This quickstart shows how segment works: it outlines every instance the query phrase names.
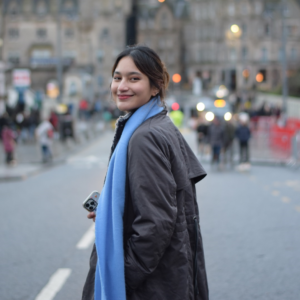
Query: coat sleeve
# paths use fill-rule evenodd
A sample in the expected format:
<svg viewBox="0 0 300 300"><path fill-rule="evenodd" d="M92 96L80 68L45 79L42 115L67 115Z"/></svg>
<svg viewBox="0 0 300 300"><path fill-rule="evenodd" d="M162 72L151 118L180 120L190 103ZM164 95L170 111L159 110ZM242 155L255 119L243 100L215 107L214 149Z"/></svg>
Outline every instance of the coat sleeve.
<svg viewBox="0 0 300 300"><path fill-rule="evenodd" d="M156 268L159 262L170 242L176 222L177 211L176 200L176 185L172 173L170 159L168 152L168 148L162 137L158 137L148 132L147 134L135 134L132 138L128 151L128 174L130 194L134 215L134 220L132 226L132 234L125 247L125 277L127 293L137 288Z"/></svg>

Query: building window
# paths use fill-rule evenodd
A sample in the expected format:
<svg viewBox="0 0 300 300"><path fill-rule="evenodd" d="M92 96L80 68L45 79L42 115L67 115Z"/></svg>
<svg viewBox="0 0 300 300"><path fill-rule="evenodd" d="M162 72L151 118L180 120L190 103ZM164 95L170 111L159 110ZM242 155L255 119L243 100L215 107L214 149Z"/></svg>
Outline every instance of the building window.
<svg viewBox="0 0 300 300"><path fill-rule="evenodd" d="M297 49L296 48L292 48L291 51L291 60L295 61L296 59L297 61Z"/></svg>
<svg viewBox="0 0 300 300"><path fill-rule="evenodd" d="M5 1L4 2L4 7L5 13L7 13L13 16L14 16L18 15L21 11L21 1L19 0L10 0L12 1L7 0Z"/></svg>
<svg viewBox="0 0 300 300"><path fill-rule="evenodd" d="M263 78L262 82L266 82L267 80L267 71L264 69L262 69L257 72L261 74L262 74Z"/></svg>
<svg viewBox="0 0 300 300"><path fill-rule="evenodd" d="M109 38L109 34L110 36L109 31L109 29L107 28L103 28L100 34L100 39L101 41L106 40L110 39Z"/></svg>
<svg viewBox="0 0 300 300"><path fill-rule="evenodd" d="M41 39L45 39L47 36L47 30L43 28L39 28L38 30L37 28L36 34L37 38Z"/></svg>
<svg viewBox="0 0 300 300"><path fill-rule="evenodd" d="M228 6L228 15L230 16L234 16L235 14L235 4L234 3L230 3Z"/></svg>
<svg viewBox="0 0 300 300"><path fill-rule="evenodd" d="M289 36L293 36L297 34L297 27L294 25L288 25L286 28L286 32Z"/></svg>
<svg viewBox="0 0 300 300"><path fill-rule="evenodd" d="M73 39L75 34L74 35L74 30L71 28L66 28L65 31L65 37L69 39Z"/></svg>
<svg viewBox="0 0 300 300"><path fill-rule="evenodd" d="M195 8L194 14L195 18L195 20L199 21L201 18L201 10L200 5L197 5Z"/></svg>
<svg viewBox="0 0 300 300"><path fill-rule="evenodd" d="M262 13L262 3L258 1L256 1L255 4L255 9L254 7L255 11L255 14L258 15Z"/></svg>
<svg viewBox="0 0 300 300"><path fill-rule="evenodd" d="M98 50L97 53L97 59L99 63L103 62L104 57L105 53L104 50Z"/></svg>
<svg viewBox="0 0 300 300"><path fill-rule="evenodd" d="M268 51L265 47L261 49L261 60L265 62L268 61Z"/></svg>
<svg viewBox="0 0 300 300"><path fill-rule="evenodd" d="M165 13L163 13L161 17L161 28L165 29L169 28L169 19L167 14Z"/></svg>
<svg viewBox="0 0 300 300"><path fill-rule="evenodd" d="M282 48L279 48L278 53L278 60L281 61L283 60L283 52Z"/></svg>
<svg viewBox="0 0 300 300"><path fill-rule="evenodd" d="M245 60L248 58L248 50L246 46L245 46L243 47L242 48L242 59Z"/></svg>
<svg viewBox="0 0 300 300"><path fill-rule="evenodd" d="M11 39L18 39L19 37L19 29L15 28L9 28L8 31L8 37Z"/></svg>
<svg viewBox="0 0 300 300"><path fill-rule="evenodd" d="M247 3L243 3L242 5L241 3L241 12L243 15L247 15L249 11L249 7L248 7Z"/></svg>
<svg viewBox="0 0 300 300"><path fill-rule="evenodd" d="M270 35L270 24L265 24L265 35L268 36Z"/></svg>
<svg viewBox="0 0 300 300"><path fill-rule="evenodd" d="M78 12L78 0L62 0L61 5L62 5L61 8L62 11L68 14L74 14Z"/></svg>
<svg viewBox="0 0 300 300"><path fill-rule="evenodd" d="M20 54L16 52L12 52L8 54L8 60L11 64L15 65L19 65L20 63Z"/></svg>
<svg viewBox="0 0 300 300"><path fill-rule="evenodd" d="M236 59L236 49L235 48L231 48L230 51L230 59L231 61L235 61Z"/></svg>
<svg viewBox="0 0 300 300"><path fill-rule="evenodd" d="M247 35L247 26L244 22L241 27L242 31L242 35L245 36Z"/></svg>
<svg viewBox="0 0 300 300"><path fill-rule="evenodd" d="M34 49L31 53L31 58L40 58L38 59L45 58L51 58L51 51L47 49Z"/></svg>
<svg viewBox="0 0 300 300"><path fill-rule="evenodd" d="M47 14L49 9L49 1L47 0L34 0L34 10L36 14L42 16Z"/></svg>

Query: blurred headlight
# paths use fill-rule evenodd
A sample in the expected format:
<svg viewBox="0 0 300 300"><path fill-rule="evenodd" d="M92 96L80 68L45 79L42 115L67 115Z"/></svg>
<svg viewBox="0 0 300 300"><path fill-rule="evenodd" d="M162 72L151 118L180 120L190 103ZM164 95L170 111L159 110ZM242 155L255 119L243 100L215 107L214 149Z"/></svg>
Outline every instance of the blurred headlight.
<svg viewBox="0 0 300 300"><path fill-rule="evenodd" d="M210 122L211 121L213 120L215 116L213 112L207 112L205 116L205 119Z"/></svg>
<svg viewBox="0 0 300 300"><path fill-rule="evenodd" d="M233 115L229 112L227 112L226 114L225 112L224 119L227 121L231 120L232 116Z"/></svg>
<svg viewBox="0 0 300 300"><path fill-rule="evenodd" d="M201 102L199 102L196 107L198 111L203 111L205 108L205 104Z"/></svg>

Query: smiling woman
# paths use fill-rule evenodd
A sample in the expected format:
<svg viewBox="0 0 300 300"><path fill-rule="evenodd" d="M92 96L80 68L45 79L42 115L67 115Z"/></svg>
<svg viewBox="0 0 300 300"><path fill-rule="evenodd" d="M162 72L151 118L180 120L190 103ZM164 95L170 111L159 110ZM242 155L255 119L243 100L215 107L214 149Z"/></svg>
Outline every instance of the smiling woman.
<svg viewBox="0 0 300 300"><path fill-rule="evenodd" d="M111 86L111 90L113 98L118 107L121 111L125 111L129 112L147 103L150 99L158 94L159 89L153 86L150 86L149 78L144 74L139 71L131 57L127 56L120 60L114 72L113 76L113 80Z"/></svg>
<svg viewBox="0 0 300 300"><path fill-rule="evenodd" d="M82 300L137 300L144 299L155 300L164 299L181 300L185 299L208 300L208 289L200 228L198 207L196 203L195 184L205 177L206 173L181 134L169 118L163 101L169 80L169 76L160 58L152 49L142 46L134 46L126 49L118 56L112 70L112 79L111 88L112 96L119 109L128 113L118 119L105 183L100 196L97 213L89 213L88 218L95 220L95 245L91 256L89 273L83 291Z"/></svg>

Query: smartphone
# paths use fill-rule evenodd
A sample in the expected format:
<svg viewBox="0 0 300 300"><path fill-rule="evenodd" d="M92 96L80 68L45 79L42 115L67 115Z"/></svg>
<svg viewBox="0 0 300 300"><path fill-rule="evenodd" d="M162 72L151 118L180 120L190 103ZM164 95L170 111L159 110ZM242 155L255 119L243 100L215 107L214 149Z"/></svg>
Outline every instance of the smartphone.
<svg viewBox="0 0 300 300"><path fill-rule="evenodd" d="M83 208L90 212L94 212L96 209L98 204L98 200L100 196L100 193L97 191L93 191L86 199L83 203Z"/></svg>

